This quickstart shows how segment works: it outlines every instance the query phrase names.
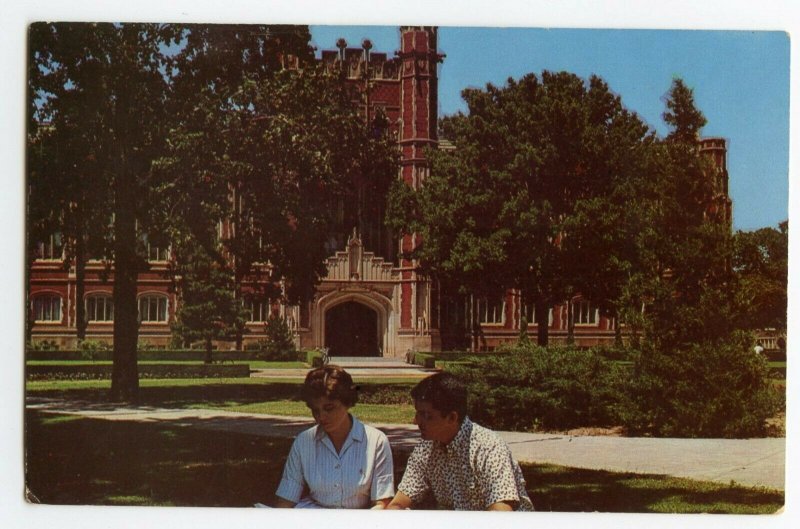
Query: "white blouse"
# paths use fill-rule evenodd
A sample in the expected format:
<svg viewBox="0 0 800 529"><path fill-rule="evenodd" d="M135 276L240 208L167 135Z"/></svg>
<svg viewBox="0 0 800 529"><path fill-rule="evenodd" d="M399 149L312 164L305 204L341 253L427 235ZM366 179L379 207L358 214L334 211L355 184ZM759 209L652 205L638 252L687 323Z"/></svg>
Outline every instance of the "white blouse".
<svg viewBox="0 0 800 529"><path fill-rule="evenodd" d="M389 442L384 433L352 417L352 427L338 455L327 433L317 425L300 433L292 445L276 495L301 507L348 508L368 508L376 501L394 497L393 460Z"/></svg>

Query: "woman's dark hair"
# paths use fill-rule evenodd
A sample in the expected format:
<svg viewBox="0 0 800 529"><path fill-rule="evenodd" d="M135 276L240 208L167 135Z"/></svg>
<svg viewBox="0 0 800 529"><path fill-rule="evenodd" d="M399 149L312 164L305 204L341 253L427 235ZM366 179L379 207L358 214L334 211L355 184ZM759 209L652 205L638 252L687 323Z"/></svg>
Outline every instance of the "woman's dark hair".
<svg viewBox="0 0 800 529"><path fill-rule="evenodd" d="M453 411L458 412L459 422L463 422L467 412L467 389L463 382L451 373L441 372L424 379L412 389L411 396L416 401L430 402L431 406L445 416Z"/></svg>
<svg viewBox="0 0 800 529"><path fill-rule="evenodd" d="M351 375L347 373L344 369L336 365L328 365L311 370L306 376L302 390L302 398L307 403L322 396L332 400L337 400L347 407L351 407L356 404L358 397L358 387L354 385Z"/></svg>

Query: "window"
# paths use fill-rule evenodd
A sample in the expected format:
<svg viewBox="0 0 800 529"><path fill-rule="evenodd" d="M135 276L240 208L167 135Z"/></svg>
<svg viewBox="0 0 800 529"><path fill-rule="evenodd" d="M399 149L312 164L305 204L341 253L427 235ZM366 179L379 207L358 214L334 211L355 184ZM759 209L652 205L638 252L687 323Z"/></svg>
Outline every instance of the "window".
<svg viewBox="0 0 800 529"><path fill-rule="evenodd" d="M141 322L167 322L167 298L159 295L147 295L139 298L139 317Z"/></svg>
<svg viewBox="0 0 800 529"><path fill-rule="evenodd" d="M107 295L101 294L103 295L93 295L86 298L86 315L87 321L94 322L109 322L113 321L114 310L112 297Z"/></svg>
<svg viewBox="0 0 800 529"><path fill-rule="evenodd" d="M588 325L597 324L597 314L598 312L596 308L592 307L590 302L585 300L572 302L573 320L576 325Z"/></svg>
<svg viewBox="0 0 800 529"><path fill-rule="evenodd" d="M60 322L62 318L61 309L61 298L57 295L43 295L35 298L33 304L35 321Z"/></svg>
<svg viewBox="0 0 800 529"><path fill-rule="evenodd" d="M36 258L46 260L61 260L63 256L62 255L63 247L62 238L60 233L51 234L45 241L40 241L37 246L36 253Z"/></svg>
<svg viewBox="0 0 800 529"><path fill-rule="evenodd" d="M167 248L156 246L148 242L147 247L148 261L167 261L169 258L169 249Z"/></svg>
<svg viewBox="0 0 800 529"><path fill-rule="evenodd" d="M494 298L480 298L477 304L477 308L480 322L488 324L498 324L503 323L504 319L505 305L503 298L498 296Z"/></svg>
<svg viewBox="0 0 800 529"><path fill-rule="evenodd" d="M264 301L256 301L251 299L245 301L245 308L248 313L248 322L264 322L268 320L270 307L269 303Z"/></svg>
<svg viewBox="0 0 800 529"><path fill-rule="evenodd" d="M167 261L169 258L169 248L165 246L160 246L150 241L146 233L139 235L144 246L148 261Z"/></svg>
<svg viewBox="0 0 800 529"><path fill-rule="evenodd" d="M521 311L521 316L524 316L529 326L538 326L540 319L540 315L536 312L535 308L535 304L532 303L528 304L524 304ZM552 327L553 319L553 309L549 308L547 311L547 325Z"/></svg>

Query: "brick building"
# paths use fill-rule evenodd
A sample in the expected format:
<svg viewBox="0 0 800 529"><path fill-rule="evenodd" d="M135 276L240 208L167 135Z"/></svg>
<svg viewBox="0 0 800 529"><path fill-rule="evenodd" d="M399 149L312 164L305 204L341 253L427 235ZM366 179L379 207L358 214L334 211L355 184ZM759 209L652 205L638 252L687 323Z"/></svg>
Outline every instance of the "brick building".
<svg viewBox="0 0 800 529"><path fill-rule="evenodd" d="M434 283L418 273L418 263L397 257L417 245L414 234L395 237L382 224L383 212L381 207L369 218L351 218L342 206L328 244L327 271L310 302L297 307L244 300L250 315L244 343L264 338L264 323L271 312L286 317L300 348L329 347L332 355L401 357L409 350L421 351L466 348L489 350L518 337L524 316L531 325L529 331L533 336L540 317L547 317L552 343L566 340L569 311L573 312L575 343L588 346L613 341L615 322L602 316L589 300L577 298L551 308L546 315L535 314L514 291L490 300L442 296ZM368 40L359 47L350 47L341 39L336 50L322 51L320 60L327 69L343 71L348 82L357 88L357 104L367 123L383 123L397 140L401 155L400 178L414 189L424 182L427 170L424 148L453 148L437 138L438 67L445 57L438 52L436 28L404 26L400 28L400 48L394 57L372 51ZM112 280L108 280L104 263L92 260L87 264L84 300L75 299L75 269L63 260L60 242L56 236L41 244L31 270L29 303L33 341L51 340L63 347L75 346L77 303L85 303L88 319L87 338L111 341L113 325ZM170 329L180 299L170 291L167 249L147 246L150 269L139 275L138 292L140 322L139 339L154 346L169 343ZM730 223L731 204L727 194L726 145L724 138L702 139L701 150L711 156L717 168L717 192L708 212ZM472 321L480 321L480 333L472 328ZM232 347L230 343L218 345L222 350ZM371 200L362 196L353 200Z"/></svg>

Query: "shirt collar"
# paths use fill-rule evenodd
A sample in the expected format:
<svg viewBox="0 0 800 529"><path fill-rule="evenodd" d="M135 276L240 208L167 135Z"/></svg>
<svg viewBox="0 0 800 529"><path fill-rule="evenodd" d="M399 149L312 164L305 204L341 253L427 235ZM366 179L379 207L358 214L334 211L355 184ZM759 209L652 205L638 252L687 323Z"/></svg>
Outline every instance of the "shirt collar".
<svg viewBox="0 0 800 529"><path fill-rule="evenodd" d="M364 440L366 434L365 432L365 428L362 422L350 414L349 415L352 421L351 429L344 443L347 444L349 440L360 442ZM328 436L323 429L317 425L314 437L317 442L318 442Z"/></svg>
<svg viewBox="0 0 800 529"><path fill-rule="evenodd" d="M471 420L467 417L465 417L455 437L446 446L446 450L457 450L468 444L471 435L473 424Z"/></svg>

